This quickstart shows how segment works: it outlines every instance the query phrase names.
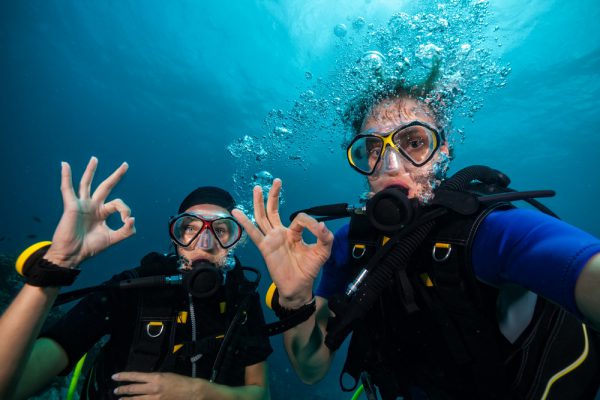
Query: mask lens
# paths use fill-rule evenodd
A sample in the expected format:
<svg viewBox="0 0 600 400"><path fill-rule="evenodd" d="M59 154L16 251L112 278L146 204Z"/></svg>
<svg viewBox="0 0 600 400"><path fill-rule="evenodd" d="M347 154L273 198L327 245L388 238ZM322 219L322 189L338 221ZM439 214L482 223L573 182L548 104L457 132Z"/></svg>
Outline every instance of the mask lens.
<svg viewBox="0 0 600 400"><path fill-rule="evenodd" d="M383 145L383 141L380 137L372 135L367 136L358 136L350 145L347 152L348 158L352 166L353 166L365 174L369 174L373 172L380 157Z"/></svg>
<svg viewBox="0 0 600 400"><path fill-rule="evenodd" d="M232 219L226 218L217 219L212 222L212 231L222 247L227 248L233 245L240 239L241 235L241 228L237 222Z"/></svg>
<svg viewBox="0 0 600 400"><path fill-rule="evenodd" d="M428 161L431 156L437 149L439 145L436 134L430 129L424 126L416 125L399 130L393 135L393 141L396 146L403 154L405 156L417 165L421 165Z"/></svg>
<svg viewBox="0 0 600 400"><path fill-rule="evenodd" d="M171 225L171 235L176 242L183 246L189 246L201 231L205 223L200 218L190 215L183 215L174 220Z"/></svg>

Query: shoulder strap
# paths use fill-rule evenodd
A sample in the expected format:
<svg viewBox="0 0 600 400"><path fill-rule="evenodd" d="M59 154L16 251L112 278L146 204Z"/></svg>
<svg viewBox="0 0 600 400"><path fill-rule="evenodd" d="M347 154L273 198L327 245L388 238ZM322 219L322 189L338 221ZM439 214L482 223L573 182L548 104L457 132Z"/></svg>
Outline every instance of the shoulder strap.
<svg viewBox="0 0 600 400"><path fill-rule="evenodd" d="M172 303L177 287L161 287L160 290L146 289L139 290L131 297L137 299L138 303L134 336L129 352L126 370L147 372L158 371L169 349L173 348L174 342L175 327L177 322L177 311ZM137 273L140 277L172 274L176 272L176 261L174 257L157 253L150 253L143 258L140 265L137 269Z"/></svg>

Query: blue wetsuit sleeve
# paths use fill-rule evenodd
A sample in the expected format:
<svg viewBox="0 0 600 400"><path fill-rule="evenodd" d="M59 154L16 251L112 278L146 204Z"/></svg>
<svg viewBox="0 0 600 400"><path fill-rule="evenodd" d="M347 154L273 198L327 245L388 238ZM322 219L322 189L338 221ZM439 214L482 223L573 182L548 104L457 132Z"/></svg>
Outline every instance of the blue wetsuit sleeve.
<svg viewBox="0 0 600 400"><path fill-rule="evenodd" d="M322 267L320 280L314 294L328 299L335 294L342 293L345 289L347 282L347 276L349 272L346 267L349 255L349 244L348 239L349 225L343 225L335 234L331 255L327 262Z"/></svg>
<svg viewBox="0 0 600 400"><path fill-rule="evenodd" d="M582 319L575 300L575 285L581 271L591 257L600 252L600 240L585 232L562 221L537 211L524 209L511 209L490 213L482 223L475 237L472 250L472 260L474 272L479 279L494 286L500 286L506 283L516 283L562 306L572 313Z"/></svg>

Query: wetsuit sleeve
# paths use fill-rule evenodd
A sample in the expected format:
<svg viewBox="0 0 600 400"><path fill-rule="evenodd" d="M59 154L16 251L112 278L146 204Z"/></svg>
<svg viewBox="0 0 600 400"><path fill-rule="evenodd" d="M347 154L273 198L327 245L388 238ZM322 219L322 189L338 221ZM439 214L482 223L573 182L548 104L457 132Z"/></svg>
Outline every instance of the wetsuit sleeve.
<svg viewBox="0 0 600 400"><path fill-rule="evenodd" d="M492 212L487 216L478 230L473 243L472 254L473 269L479 279L496 287L506 283L516 283L562 306L575 315L582 318L575 301L575 285L581 271L591 257L600 252L600 240L585 232L562 221L537 211L522 209L512 209Z"/></svg>
<svg viewBox="0 0 600 400"><path fill-rule="evenodd" d="M68 357L69 364L59 375L67 375L79 360L99 339L110 331L111 308L114 302L115 297L113 292L95 292L85 297L50 327L42 331L39 337L44 337L49 338L57 342L65 351ZM125 279L123 273L112 277L110 281Z"/></svg>
<svg viewBox="0 0 600 400"><path fill-rule="evenodd" d="M265 321L258 294L256 292L251 299L251 304L248 311L248 318L246 324L246 334L243 338L243 351L239 354L242 358L242 364L246 366L252 365L266 360L268 356L273 352L269 338L264 334L262 329L265 325Z"/></svg>
<svg viewBox="0 0 600 400"><path fill-rule="evenodd" d="M348 282L348 277L349 271L346 267L349 255L349 226L347 223L335 233L331 256L323 266L321 272L320 280L315 291L316 295L327 299L336 294L343 293Z"/></svg>

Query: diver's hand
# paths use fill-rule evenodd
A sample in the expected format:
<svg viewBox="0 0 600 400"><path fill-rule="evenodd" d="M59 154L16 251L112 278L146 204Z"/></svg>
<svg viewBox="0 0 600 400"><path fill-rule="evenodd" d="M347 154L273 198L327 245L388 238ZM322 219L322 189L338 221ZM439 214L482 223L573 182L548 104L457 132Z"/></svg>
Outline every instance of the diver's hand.
<svg viewBox="0 0 600 400"><path fill-rule="evenodd" d="M99 185L95 191L91 194L91 184L98 162L97 157L92 157L88 164L80 182L78 198L73 188L71 168L68 163L62 162L61 179L61 190L64 208L62 216L54 233L52 244L44 257L55 264L63 267L74 268L84 260L98 253L135 233L134 219L131 215L131 210L120 198L105 203L106 198L128 169L128 164L124 163ZM108 216L119 211L123 226L116 230L112 230L106 223Z"/></svg>
<svg viewBox="0 0 600 400"><path fill-rule="evenodd" d="M172 373L153 373L131 372L121 372L112 376L114 380L120 382L130 382L116 388L114 392L117 396L125 395L129 398L136 399L170 399L177 400L198 399L202 398L202 386L208 384L208 381L197 378L192 378Z"/></svg>
<svg viewBox="0 0 600 400"><path fill-rule="evenodd" d="M282 183L280 179L275 179L269 192L265 211L262 190L259 186L254 187L253 193L255 220L258 227L254 225L242 211L236 209L231 213L242 225L263 256L270 274L279 291L280 304L287 308L297 308L311 300L312 294L312 287L320 269L330 255L333 241L333 235L324 224L303 213L298 214L288 228L283 225L279 213L279 199ZM306 244L301 237L305 228L317 237L317 242L313 244Z"/></svg>

